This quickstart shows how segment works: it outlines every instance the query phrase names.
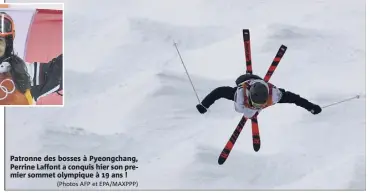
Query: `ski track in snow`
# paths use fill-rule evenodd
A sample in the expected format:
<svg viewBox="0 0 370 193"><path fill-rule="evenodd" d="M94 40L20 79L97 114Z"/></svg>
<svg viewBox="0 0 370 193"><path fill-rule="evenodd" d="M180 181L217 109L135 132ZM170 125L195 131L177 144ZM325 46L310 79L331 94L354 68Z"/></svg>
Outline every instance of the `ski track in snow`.
<svg viewBox="0 0 370 193"><path fill-rule="evenodd" d="M218 100L205 115L200 115L195 108L197 101L172 43L176 41L197 91L201 99L218 86L234 86L234 81L245 69L241 29L248 27L251 31L252 60L254 73L264 76L281 43L289 47L270 82L280 87L296 92L314 102L323 105L365 92L365 1L354 2L333 0L300 1L286 0L277 2L272 0L253 2L239 0L230 2L208 0L183 2L163 1L167 6L162 6L160 2L150 6L144 1L128 0L122 1L112 0L103 8L86 0L77 2L65 0L66 18L65 42L67 59L65 74L66 99L64 108L6 108L6 156L13 155L54 155L79 156L85 155L108 156L120 155L137 157L139 169L131 173L131 178L140 181L139 189L270 190L310 189L365 190L365 97L324 109L321 114L315 116L294 105L278 104L258 115L262 146L258 153L253 152L250 122L247 123L227 161L221 167L217 163L218 156L242 116L235 112L231 101ZM55 189L55 180L16 180L7 178L7 187L21 189L34 188ZM78 58L71 53L78 53Z"/></svg>

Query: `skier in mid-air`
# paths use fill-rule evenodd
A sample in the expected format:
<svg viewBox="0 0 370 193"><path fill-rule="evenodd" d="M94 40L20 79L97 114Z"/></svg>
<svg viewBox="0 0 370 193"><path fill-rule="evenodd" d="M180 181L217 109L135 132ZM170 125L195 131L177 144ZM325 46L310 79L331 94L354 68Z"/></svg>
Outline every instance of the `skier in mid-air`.
<svg viewBox="0 0 370 193"><path fill-rule="evenodd" d="M277 103L292 103L305 109L316 115L322 111L320 106L310 102L307 99L303 98L296 94L277 87L270 83L265 82L263 79L256 75L247 73L248 74L241 75L236 81L237 87L222 86L215 89L209 94L204 98L201 104L196 105L196 107L200 113L204 114L211 105L218 99L223 98L234 101L235 109L238 113L243 113L246 118L252 118L256 113L269 106L271 106Z"/></svg>

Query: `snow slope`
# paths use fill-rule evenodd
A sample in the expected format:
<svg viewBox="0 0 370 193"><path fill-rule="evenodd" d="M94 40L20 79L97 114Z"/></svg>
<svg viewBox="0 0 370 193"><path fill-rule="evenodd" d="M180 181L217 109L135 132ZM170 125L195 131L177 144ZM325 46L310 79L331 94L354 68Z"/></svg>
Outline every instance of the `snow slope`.
<svg viewBox="0 0 370 193"><path fill-rule="evenodd" d="M258 189L270 190L309 189L365 190L365 97L325 109L321 114L314 116L302 109L293 105L282 104L266 109L259 117L262 146L258 153L253 152L249 121L240 136L227 162L220 167L217 163L218 156L242 116L235 112L231 101L219 100L209 110L208 114L200 115L195 108L197 101L173 45L173 40L178 42L180 51L200 97L204 98L212 89L224 85L233 86L235 78L245 70L241 28L251 29L252 60L254 73L263 76L281 44L289 47L271 81L275 85L297 93L318 104L325 105L358 94L365 95L365 1L325 0L305 1L283 0L247 1L239 0L228 2L219 0L177 1L112 0L104 5L85 0L75 1L65 0L65 106L61 108L6 108L6 162L10 155L49 155L81 156L86 155L115 156L137 156L139 169L131 173L130 179L140 181L139 189L253 190ZM55 189L56 180L17 180L6 177L7 189Z"/></svg>

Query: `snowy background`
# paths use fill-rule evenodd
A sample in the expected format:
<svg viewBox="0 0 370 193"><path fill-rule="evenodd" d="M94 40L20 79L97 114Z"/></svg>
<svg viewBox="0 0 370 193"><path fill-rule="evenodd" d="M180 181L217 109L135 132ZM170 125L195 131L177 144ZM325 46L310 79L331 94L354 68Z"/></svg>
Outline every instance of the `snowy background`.
<svg viewBox="0 0 370 193"><path fill-rule="evenodd" d="M325 109L321 114L315 116L295 105L279 104L265 110L258 116L262 144L259 153L253 152L250 121L245 127L225 164L220 167L217 162L219 154L242 116L233 110L233 102L224 100L217 101L204 116L199 114L195 107L197 101L173 45L173 40L177 41L185 63L201 98L218 86L233 86L235 78L245 71L245 62L241 32L243 28L250 29L253 71L263 77L281 44L287 45L288 49L270 82L278 86L297 93L318 104L325 105L358 94L365 95L365 1L331 0L281 0L245 1L199 0L195 1L165 0L152 1L138 0L113 0L104 2L87 0L65 0L65 106L61 108L6 108L6 162L10 155L36 156L59 154L69 156L96 155L121 156L137 156L139 169L131 174L131 179L140 181L139 189L183 189L190 190L231 189L235 190L340 189L365 190L365 97ZM15 180L6 178L7 189L56 189L54 180Z"/></svg>

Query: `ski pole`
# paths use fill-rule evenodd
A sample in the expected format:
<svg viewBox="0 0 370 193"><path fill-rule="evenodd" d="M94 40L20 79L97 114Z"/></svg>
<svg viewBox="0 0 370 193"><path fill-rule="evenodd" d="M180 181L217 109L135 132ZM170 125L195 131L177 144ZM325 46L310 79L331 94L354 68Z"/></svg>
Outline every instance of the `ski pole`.
<svg viewBox="0 0 370 193"><path fill-rule="evenodd" d="M359 99L360 97L360 95L356 95L356 96L349 98L336 102L334 102L334 103L323 106L322 108L325 108L336 105L340 103L346 102L354 99Z"/></svg>
<svg viewBox="0 0 370 193"><path fill-rule="evenodd" d="M178 43L174 42L174 45L176 49L182 63L186 73L191 84L195 94L198 100L199 104L201 104L200 100L194 86L190 77L187 70L182 58L177 46L177 44Z"/></svg>

